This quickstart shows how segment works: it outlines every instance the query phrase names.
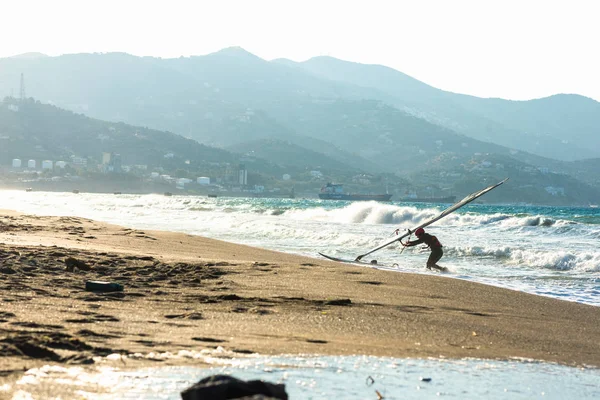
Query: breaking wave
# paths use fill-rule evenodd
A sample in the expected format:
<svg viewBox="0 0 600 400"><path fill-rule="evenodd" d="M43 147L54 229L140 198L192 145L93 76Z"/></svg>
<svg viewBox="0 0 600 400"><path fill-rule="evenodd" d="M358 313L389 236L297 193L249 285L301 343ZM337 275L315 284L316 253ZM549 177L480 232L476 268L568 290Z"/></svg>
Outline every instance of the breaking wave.
<svg viewBox="0 0 600 400"><path fill-rule="evenodd" d="M565 250L547 251L542 251L515 249L508 247L489 248L479 247L451 248L445 248L446 255L460 257L493 258L509 265L513 265L521 267L562 271L595 272L600 272L600 253L586 252L579 253Z"/></svg>
<svg viewBox="0 0 600 400"><path fill-rule="evenodd" d="M409 206L400 206L375 202L354 202L342 208L328 209L321 207L306 209L293 209L282 213L287 217L300 220L315 220L342 223L384 224L416 226L438 215L443 209L433 208L421 209ZM496 225L506 227L550 227L576 224L576 222L538 215L532 216L517 216L503 213L485 214L459 211L445 217L435 224L456 226L467 225Z"/></svg>

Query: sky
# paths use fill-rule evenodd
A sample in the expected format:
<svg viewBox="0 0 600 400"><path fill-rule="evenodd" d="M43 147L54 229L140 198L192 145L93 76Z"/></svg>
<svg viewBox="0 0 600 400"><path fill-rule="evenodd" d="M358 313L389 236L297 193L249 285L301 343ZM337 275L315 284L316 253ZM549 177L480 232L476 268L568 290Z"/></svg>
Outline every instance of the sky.
<svg viewBox="0 0 600 400"><path fill-rule="evenodd" d="M354 62L386 65L440 89L482 97L496 97L514 100L527 100L562 93L580 94L600 101L600 1L592 0L300 0L51 0L0 0L0 58L28 52L39 52L53 56L71 53L124 52L140 56L173 57L208 54L230 46L239 46L266 60L281 58L303 61L315 56L326 55Z"/></svg>

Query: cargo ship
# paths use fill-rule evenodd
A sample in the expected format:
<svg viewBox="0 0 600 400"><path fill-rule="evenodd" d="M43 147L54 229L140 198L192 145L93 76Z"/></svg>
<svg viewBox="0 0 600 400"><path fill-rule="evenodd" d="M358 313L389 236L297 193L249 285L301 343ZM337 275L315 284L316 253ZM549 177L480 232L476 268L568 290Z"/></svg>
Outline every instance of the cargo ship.
<svg viewBox="0 0 600 400"><path fill-rule="evenodd" d="M344 193L343 186L342 184L336 184L328 183L322 187L320 192L318 195L319 198L325 200L335 200L358 201L390 201L392 194L371 194L349 193Z"/></svg>

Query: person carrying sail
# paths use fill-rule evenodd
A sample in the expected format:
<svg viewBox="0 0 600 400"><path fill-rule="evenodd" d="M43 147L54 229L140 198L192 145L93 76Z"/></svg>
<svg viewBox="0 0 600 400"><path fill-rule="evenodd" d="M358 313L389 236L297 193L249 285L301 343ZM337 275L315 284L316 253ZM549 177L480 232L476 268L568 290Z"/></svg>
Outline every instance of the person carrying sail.
<svg viewBox="0 0 600 400"><path fill-rule="evenodd" d="M442 258L443 254L442 245L436 236L431 235L425 232L424 228L419 228L414 232L418 239L413 241L408 241L405 243L400 240L401 244L406 247L410 247L415 246L419 244L424 243L430 248L431 252L426 264L426 268L430 269L434 268L440 271L447 271L447 268L437 265L437 262Z"/></svg>

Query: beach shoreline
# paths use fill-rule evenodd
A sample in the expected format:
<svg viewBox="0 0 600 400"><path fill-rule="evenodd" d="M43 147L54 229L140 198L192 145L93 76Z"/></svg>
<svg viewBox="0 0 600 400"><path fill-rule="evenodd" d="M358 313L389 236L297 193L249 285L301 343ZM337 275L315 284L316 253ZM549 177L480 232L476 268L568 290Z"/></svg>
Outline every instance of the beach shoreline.
<svg viewBox="0 0 600 400"><path fill-rule="evenodd" d="M235 353L353 355L423 358L429 357L498 359L525 358L576 366L600 366L600 308L432 274L394 273L250 247L187 234L131 229L77 217L55 217L28 215L0 209L0 283L2 287L2 307L0 314L0 382L14 382L24 370L47 364L91 366L95 357L113 354L192 351L222 347ZM112 281L124 285L123 292L99 293L84 290L86 280ZM142 359L128 362L127 368L157 366L156 361ZM186 359L164 360L161 365L181 365Z"/></svg>

